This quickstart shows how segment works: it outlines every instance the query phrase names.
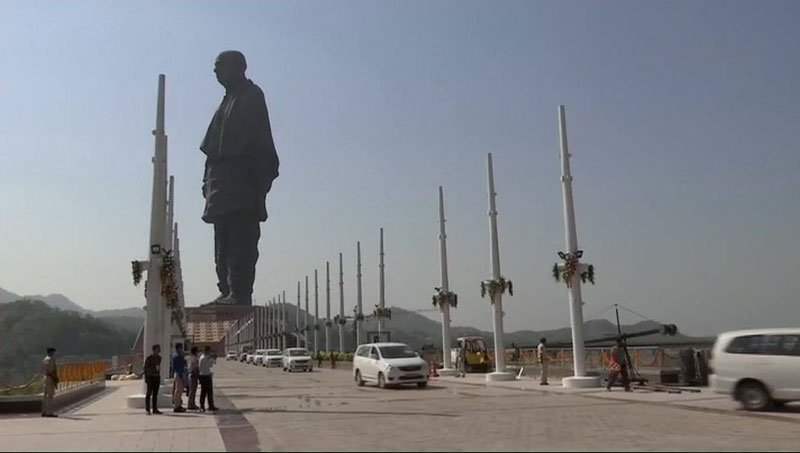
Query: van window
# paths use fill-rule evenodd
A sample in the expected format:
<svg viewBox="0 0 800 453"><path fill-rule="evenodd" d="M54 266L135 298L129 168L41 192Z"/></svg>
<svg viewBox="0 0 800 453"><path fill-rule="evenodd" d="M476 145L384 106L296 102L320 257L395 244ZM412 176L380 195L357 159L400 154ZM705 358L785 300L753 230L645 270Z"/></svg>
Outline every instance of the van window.
<svg viewBox="0 0 800 453"><path fill-rule="evenodd" d="M800 336L796 335L771 335L766 338L765 345L765 354L771 355L790 356L800 356Z"/></svg>
<svg viewBox="0 0 800 453"><path fill-rule="evenodd" d="M728 346L726 349L726 353L737 354L759 354L761 351L761 347L763 336L761 335L749 335L735 338Z"/></svg>
<svg viewBox="0 0 800 453"><path fill-rule="evenodd" d="M364 357L368 356L368 351L370 347L368 346L362 346L360 347L359 347L356 353L357 356Z"/></svg>

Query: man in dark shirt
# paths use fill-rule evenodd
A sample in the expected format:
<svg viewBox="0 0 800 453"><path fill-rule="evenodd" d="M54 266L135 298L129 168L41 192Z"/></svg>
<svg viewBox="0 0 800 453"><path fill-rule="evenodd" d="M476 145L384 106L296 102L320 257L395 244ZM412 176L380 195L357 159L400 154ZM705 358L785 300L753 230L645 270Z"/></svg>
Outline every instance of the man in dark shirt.
<svg viewBox="0 0 800 453"><path fill-rule="evenodd" d="M226 92L222 102L212 119L200 148L206 157L202 191L206 202L202 220L214 226L215 262L220 294L212 303L241 305L252 305L252 290L255 277L255 266L259 255L260 223L267 220L265 198L278 174L279 161L273 140L265 98L263 91L245 76L246 62L244 55L236 50L219 53L214 69L218 82L224 87Z"/></svg>
<svg viewBox="0 0 800 453"><path fill-rule="evenodd" d="M184 412L187 410L182 407L182 395L186 386L187 375L186 364L183 351L183 345L179 342L175 347L176 351L172 359L172 367L174 372L173 391L173 412Z"/></svg>
<svg viewBox="0 0 800 453"><path fill-rule="evenodd" d="M157 407L159 387L160 385L160 364L161 360L160 355L160 345L156 344L152 346L152 353L146 359L144 365L144 374L146 385L146 397L145 402L146 412L149 416L151 413L151 397L152 399L152 414L161 414Z"/></svg>

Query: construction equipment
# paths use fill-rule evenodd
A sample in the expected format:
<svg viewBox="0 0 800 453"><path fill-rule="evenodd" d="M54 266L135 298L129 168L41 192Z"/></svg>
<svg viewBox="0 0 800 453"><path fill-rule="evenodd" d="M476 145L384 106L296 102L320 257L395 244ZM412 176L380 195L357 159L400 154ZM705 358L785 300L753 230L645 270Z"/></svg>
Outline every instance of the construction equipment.
<svg viewBox="0 0 800 453"><path fill-rule="evenodd" d="M451 349L451 356L454 363L457 361L459 350L464 344L466 347L465 368L467 372L487 372L491 370L493 366L483 337L479 336L464 336L456 339L458 347Z"/></svg>

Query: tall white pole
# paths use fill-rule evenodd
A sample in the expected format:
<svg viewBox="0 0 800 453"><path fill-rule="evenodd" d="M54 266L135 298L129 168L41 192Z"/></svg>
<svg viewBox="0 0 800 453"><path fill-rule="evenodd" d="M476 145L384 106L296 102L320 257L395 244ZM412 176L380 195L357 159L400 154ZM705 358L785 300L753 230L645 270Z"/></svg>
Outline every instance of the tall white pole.
<svg viewBox="0 0 800 453"><path fill-rule="evenodd" d="M314 269L314 299L315 311L313 320L314 338L314 353L318 355L319 349L318 344L319 344L318 340L319 316L318 274L318 269Z"/></svg>
<svg viewBox="0 0 800 453"><path fill-rule="evenodd" d="M309 280L308 275L305 278L305 312L303 317L304 321L303 325L304 329L303 343L303 347L308 348L309 346L308 336L309 322Z"/></svg>
<svg viewBox="0 0 800 453"><path fill-rule="evenodd" d="M446 239L444 205L443 187L439 185L439 235L440 257L441 290L440 294L449 295L449 283L447 262ZM439 372L445 375L454 374L455 370L453 369L450 351L450 305L449 300L439 300L440 308L442 316L442 341L443 369Z"/></svg>
<svg viewBox="0 0 800 453"><path fill-rule="evenodd" d="M176 262L175 257L173 239L174 186L174 176L169 176L168 181L167 213L165 231L165 248L173 252L173 262ZM167 306L165 302L162 306L162 321L163 325L162 329L162 345L166 345L167 350L173 351L172 338L172 310ZM170 354L161 354L162 364L162 369L168 369Z"/></svg>
<svg viewBox="0 0 800 453"><path fill-rule="evenodd" d="M383 228L380 228L380 240L379 263L379 306L382 314L378 318L378 332L380 336L384 329L385 291L384 264L384 241Z"/></svg>
<svg viewBox="0 0 800 453"><path fill-rule="evenodd" d="M329 261L326 261L326 311L325 334L325 351L329 353L331 351L330 342L331 313L330 296L331 289L330 286L330 265Z"/></svg>
<svg viewBox="0 0 800 453"><path fill-rule="evenodd" d="M362 296L362 284L361 261L361 257L360 240L357 244L357 316L361 317L363 315ZM356 320L356 342L358 346L363 343L362 338L362 321L359 319Z"/></svg>
<svg viewBox="0 0 800 453"><path fill-rule="evenodd" d="M267 347L271 349L275 347L275 335L276 331L275 318L275 314L276 298L273 298L270 302L267 309Z"/></svg>
<svg viewBox="0 0 800 453"><path fill-rule="evenodd" d="M343 320L345 319L344 306L344 291L343 268L343 263L342 254L340 251L339 256L339 316L341 321L338 326L339 342L339 352L344 354L345 350L344 327Z"/></svg>
<svg viewBox="0 0 800 453"><path fill-rule="evenodd" d="M282 293L281 316L281 340L280 349L282 350L286 348L287 339L286 330L287 332L286 317L287 315L286 310L286 293L285 289Z"/></svg>
<svg viewBox="0 0 800 453"><path fill-rule="evenodd" d="M300 336L301 332L300 331L301 327L300 323L301 303L301 283L299 280L297 283L297 306L295 324L296 335L295 333L296 340L295 347L300 347Z"/></svg>
<svg viewBox="0 0 800 453"><path fill-rule="evenodd" d="M562 385L566 387L595 387L600 385L600 377L587 377L585 370L585 355L583 329L583 321L580 271L573 273L570 278L568 295L569 299L573 349L574 377L562 379ZM579 261L577 236L572 188L572 178L569 160L571 156L568 147L565 110L564 105L558 105L561 164L562 171L561 175L563 199L566 245L568 255L575 258L577 271L581 269Z"/></svg>
<svg viewBox="0 0 800 453"><path fill-rule="evenodd" d="M486 375L486 381L514 379L514 375L506 372L503 321L502 298L503 290L498 290L491 293L493 312L494 347L495 355L495 372ZM487 161L490 230L491 270L493 281L497 282L501 281L501 275L497 221L496 196L493 171L492 154L488 152Z"/></svg>

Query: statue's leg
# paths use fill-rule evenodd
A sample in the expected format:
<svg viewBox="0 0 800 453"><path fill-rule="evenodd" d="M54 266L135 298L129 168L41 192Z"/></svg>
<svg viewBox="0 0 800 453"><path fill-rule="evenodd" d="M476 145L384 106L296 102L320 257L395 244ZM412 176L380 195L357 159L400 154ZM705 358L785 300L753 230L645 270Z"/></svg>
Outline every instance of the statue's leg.
<svg viewBox="0 0 800 453"><path fill-rule="evenodd" d="M216 300L226 297L230 294L229 277L229 266L228 262L230 235L230 223L227 219L214 223L215 255L215 263L218 280L217 285L221 295Z"/></svg>
<svg viewBox="0 0 800 453"><path fill-rule="evenodd" d="M259 256L258 247L258 242L260 238L260 225L258 219L238 219L232 226L232 231L228 257L228 266L231 291L231 298L235 300L235 304L246 305L252 305L252 295L255 276L255 267Z"/></svg>

